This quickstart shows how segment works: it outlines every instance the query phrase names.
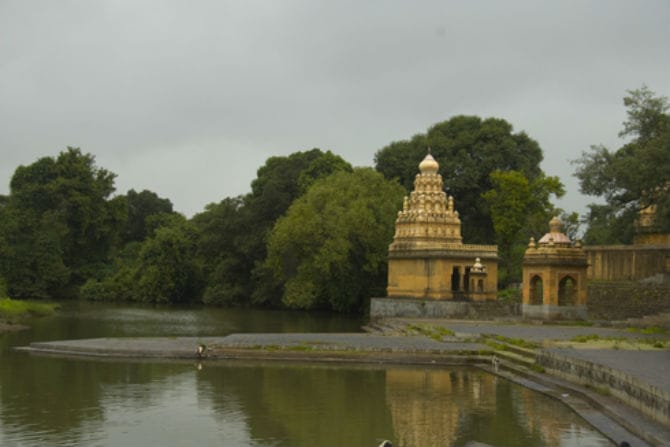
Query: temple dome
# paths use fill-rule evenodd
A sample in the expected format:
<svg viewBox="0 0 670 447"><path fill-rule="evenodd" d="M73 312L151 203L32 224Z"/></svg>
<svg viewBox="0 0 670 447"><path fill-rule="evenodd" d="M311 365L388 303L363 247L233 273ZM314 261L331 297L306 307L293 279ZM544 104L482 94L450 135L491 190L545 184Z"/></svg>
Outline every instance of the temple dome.
<svg viewBox="0 0 670 447"><path fill-rule="evenodd" d="M562 223L559 218L555 216L550 220L549 225L550 231L547 233L538 241L540 245L556 244L557 245L570 246L571 242L568 236L562 233Z"/></svg>
<svg viewBox="0 0 670 447"><path fill-rule="evenodd" d="M419 165L420 173L437 173L439 168L439 164L437 162L432 156L431 154L427 154L426 156Z"/></svg>

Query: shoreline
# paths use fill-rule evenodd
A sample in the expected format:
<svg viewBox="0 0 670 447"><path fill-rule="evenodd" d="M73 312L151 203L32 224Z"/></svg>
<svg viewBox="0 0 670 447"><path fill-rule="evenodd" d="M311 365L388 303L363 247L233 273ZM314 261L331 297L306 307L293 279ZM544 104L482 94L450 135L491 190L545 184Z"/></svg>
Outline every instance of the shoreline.
<svg viewBox="0 0 670 447"><path fill-rule="evenodd" d="M670 439L670 426L653 420L631 406L596 388L582 385L553 374L542 372L513 352L517 347L511 346L507 348L493 347L482 338L481 329L490 329L496 325L470 322L460 324L475 327L480 333L469 336L456 332L456 336L430 337L423 335L385 335L365 333L232 334L224 337L176 337L106 338L33 343L16 349L30 354L69 357L85 357L98 360L167 361L192 361L200 368L208 364L212 367L231 361L272 362L303 362L337 365L410 365L435 367L466 366L478 368L559 400L581 416L616 445L625 440L635 446L667 446ZM201 345L206 346L205 355L199 358L196 349ZM446 323L451 327L464 328L451 321ZM523 332L524 327L516 327L517 331ZM548 351L540 348L535 354ZM660 351L661 356L670 351Z"/></svg>

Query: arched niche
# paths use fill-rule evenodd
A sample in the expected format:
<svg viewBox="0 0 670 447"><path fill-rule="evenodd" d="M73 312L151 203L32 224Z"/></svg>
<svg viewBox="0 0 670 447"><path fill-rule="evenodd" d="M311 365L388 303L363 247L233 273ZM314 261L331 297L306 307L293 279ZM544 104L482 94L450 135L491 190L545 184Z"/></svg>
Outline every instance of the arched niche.
<svg viewBox="0 0 670 447"><path fill-rule="evenodd" d="M543 281L541 275L535 275L530 279L529 300L529 304L534 305L543 305Z"/></svg>
<svg viewBox="0 0 670 447"><path fill-rule="evenodd" d="M566 275L561 279L559 283L558 294L558 306L575 306L575 296L577 288L575 279L571 275Z"/></svg>

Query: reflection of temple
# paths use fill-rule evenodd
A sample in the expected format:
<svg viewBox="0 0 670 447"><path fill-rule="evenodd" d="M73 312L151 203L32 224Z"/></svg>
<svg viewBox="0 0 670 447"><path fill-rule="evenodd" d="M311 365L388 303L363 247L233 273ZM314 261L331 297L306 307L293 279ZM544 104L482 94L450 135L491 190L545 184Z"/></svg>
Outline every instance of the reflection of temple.
<svg viewBox="0 0 670 447"><path fill-rule="evenodd" d="M445 369L393 369L386 370L386 398L390 411L394 429L394 445L440 447L465 445L469 442L476 441L494 445L560 445L561 436L571 427L581 428L584 422L560 402L482 371L467 368Z"/></svg>
<svg viewBox="0 0 670 447"><path fill-rule="evenodd" d="M497 283L497 246L462 244L460 218L454 207L454 199L444 193L442 176L438 173L439 165L429 153L419 165L420 172L415 179L413 192L404 200L403 209L397 214L395 238L389 249L387 296L397 298L458 299L471 299L475 300L496 299Z"/></svg>
<svg viewBox="0 0 670 447"><path fill-rule="evenodd" d="M586 317L586 276L587 264L586 255L580 243L572 244L570 240L561 230L562 223L556 216L550 222L550 232L546 234L536 243L532 237L525 253L523 263L523 316L545 318L568 317L566 318Z"/></svg>
<svg viewBox="0 0 670 447"><path fill-rule="evenodd" d="M446 371L442 370L390 369L386 371L386 399L390 409L395 433L395 444L409 446L452 446L459 435L458 429L461 417L476 408L495 413L495 376L488 374L476 374L471 370Z"/></svg>

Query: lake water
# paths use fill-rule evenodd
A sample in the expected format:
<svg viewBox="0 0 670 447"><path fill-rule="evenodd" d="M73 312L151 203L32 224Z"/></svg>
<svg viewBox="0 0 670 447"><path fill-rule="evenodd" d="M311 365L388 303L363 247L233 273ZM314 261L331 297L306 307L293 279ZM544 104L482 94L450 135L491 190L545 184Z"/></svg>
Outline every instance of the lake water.
<svg viewBox="0 0 670 447"><path fill-rule="evenodd" d="M25 345L32 341L117 336L208 336L239 332L356 332L363 322L354 318L298 313L231 309L172 309L69 303L54 317L39 319L30 330L0 336L0 446L314 446L376 447L383 439L390 439L395 446L417 447L462 446L472 440L496 446L612 446L607 440L561 403L475 368L458 367L446 368L332 365L237 361L196 363L172 361L108 361L35 356L10 350L12 346Z"/></svg>

